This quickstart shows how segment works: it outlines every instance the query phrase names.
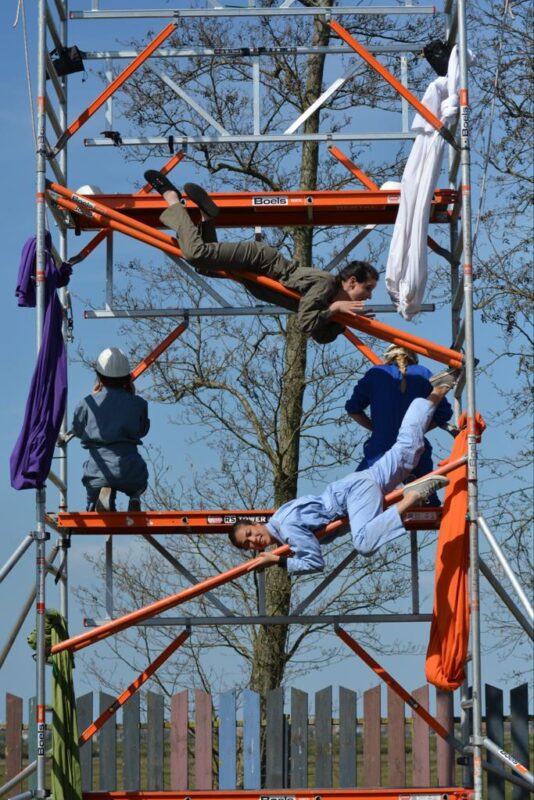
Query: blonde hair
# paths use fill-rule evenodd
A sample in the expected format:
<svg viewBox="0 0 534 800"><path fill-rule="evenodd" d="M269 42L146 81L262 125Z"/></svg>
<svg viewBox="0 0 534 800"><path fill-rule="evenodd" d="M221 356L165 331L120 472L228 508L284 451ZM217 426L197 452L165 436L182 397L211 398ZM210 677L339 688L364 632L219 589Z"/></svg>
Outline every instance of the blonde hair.
<svg viewBox="0 0 534 800"><path fill-rule="evenodd" d="M409 364L414 364L418 363L418 357L414 352L406 348L396 345L390 345L384 353L384 360L386 364L395 362L402 376L400 388L401 393L406 392L406 371Z"/></svg>

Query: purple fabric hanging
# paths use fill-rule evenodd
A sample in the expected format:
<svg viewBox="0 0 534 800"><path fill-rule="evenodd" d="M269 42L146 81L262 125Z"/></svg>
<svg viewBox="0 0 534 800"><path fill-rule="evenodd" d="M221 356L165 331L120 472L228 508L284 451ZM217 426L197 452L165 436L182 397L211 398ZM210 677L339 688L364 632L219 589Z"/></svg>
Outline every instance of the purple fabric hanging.
<svg viewBox="0 0 534 800"><path fill-rule="evenodd" d="M67 263L58 270L51 254L51 235L45 232L45 310L41 345L28 396L22 428L10 458L11 485L17 490L43 487L49 472L55 446L66 406L67 388L66 353L62 333L62 308L55 289L68 284L72 269ZM36 263L36 237L32 237L25 244L22 251L16 291L19 306L36 307L35 267Z"/></svg>

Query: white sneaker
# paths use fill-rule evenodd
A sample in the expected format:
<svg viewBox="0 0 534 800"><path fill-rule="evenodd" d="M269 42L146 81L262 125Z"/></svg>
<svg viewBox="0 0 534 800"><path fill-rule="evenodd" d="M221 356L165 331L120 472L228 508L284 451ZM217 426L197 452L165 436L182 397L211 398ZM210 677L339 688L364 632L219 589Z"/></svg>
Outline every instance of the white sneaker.
<svg viewBox="0 0 534 800"><path fill-rule="evenodd" d="M432 376L429 380L433 387L446 386L450 389L454 388L459 379L462 369L450 368L441 371Z"/></svg>
<svg viewBox="0 0 534 800"><path fill-rule="evenodd" d="M406 494L414 491L418 494L420 499L423 500L439 489L443 488L449 484L449 479L444 476L432 476L428 477L424 477L409 483L403 488L403 496L406 496Z"/></svg>

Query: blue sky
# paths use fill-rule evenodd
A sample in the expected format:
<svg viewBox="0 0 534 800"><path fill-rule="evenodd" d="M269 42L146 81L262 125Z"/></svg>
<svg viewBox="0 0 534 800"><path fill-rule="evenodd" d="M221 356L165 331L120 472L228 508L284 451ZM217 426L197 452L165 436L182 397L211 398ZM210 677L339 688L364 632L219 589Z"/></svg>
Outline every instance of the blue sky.
<svg viewBox="0 0 534 800"><path fill-rule="evenodd" d="M5 385L0 424L1 474L0 485L4 522L0 543L0 564L4 563L21 539L34 525L34 493L13 491L9 484L8 459L20 426L35 356L35 318L32 309L17 309L14 292L21 247L35 229L35 162L24 61L22 27L12 28L17 5L15 1L0 3L0 23L4 36L0 56L3 77L0 110L0 161L2 173L3 266L4 290L1 294L1 311ZM140 185L143 166L125 162L116 148L83 149L82 135L96 135L104 128L102 111L72 143L69 156L70 185L73 189L88 182L99 184L104 191L130 192ZM104 259L99 251L77 268L70 288L73 295L76 343L70 348L73 357L80 342L88 354L96 356L104 346L117 343L117 322L83 320L85 298L103 307L104 291ZM31 549L0 587L0 603L3 609L0 642L4 641L12 619L32 586L35 560ZM24 639L34 623L30 617L0 676L0 692L7 690L26 697L33 691L34 665ZM346 662L330 671L325 664L306 679L306 688L313 690L332 682L364 690L377 682L362 664ZM73 23L70 43L77 42L82 49L116 47L121 34L121 24ZM84 554L104 545L88 537L80 538L69 553L72 586L92 581ZM385 666L410 687L423 683L423 657L404 656L385 659ZM70 450L70 508L83 508L84 494L80 481L82 457L80 448L74 443ZM426 316L415 332L448 345L449 320L445 311ZM504 685L507 673L515 666L513 657L501 662L496 654L488 653L484 660L483 678L495 685ZM82 85L81 75L74 77L71 90L71 119L98 90L98 85L92 76ZM90 391L91 376L76 362L71 364L69 391L70 415L77 399ZM169 440L169 408L152 406L151 443L162 445ZM493 400L493 383L483 376L478 387L479 407L488 418L498 410ZM494 331L477 323L477 354L483 363L489 348L495 346ZM508 444L496 425L486 433L484 452L504 452ZM121 257L144 255L156 261L158 256L127 241L121 245ZM173 425L168 450L169 456L186 435L179 427ZM71 599L71 632L81 631L81 619L75 601ZM428 610L431 603L432 585L430 576L425 576L422 591ZM36 45L34 20L29 18L29 50L32 61ZM426 630L411 628L408 636L419 642L426 642ZM498 366L493 379L506 385L506 366ZM132 25L122 40L147 27L145 22ZM451 441L440 433L433 440L444 449ZM189 166L180 171L185 180L198 178ZM76 670L81 692L87 690L82 669ZM388 302L382 287L376 297L377 302ZM52 488L47 506L53 510L56 499ZM80 242L71 237L71 251L77 250ZM383 626L385 638L397 633ZM160 20L152 28L157 31L166 24ZM390 316L384 321L395 324ZM29 14L35 13L30 3Z"/></svg>

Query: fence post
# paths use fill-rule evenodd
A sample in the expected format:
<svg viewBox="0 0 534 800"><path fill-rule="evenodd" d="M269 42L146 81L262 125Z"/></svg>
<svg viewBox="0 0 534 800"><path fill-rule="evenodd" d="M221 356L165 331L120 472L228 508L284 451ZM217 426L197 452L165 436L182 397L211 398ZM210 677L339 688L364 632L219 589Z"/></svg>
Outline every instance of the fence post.
<svg viewBox="0 0 534 800"><path fill-rule="evenodd" d="M387 725L388 751L388 785L402 787L406 786L406 759L405 736L405 705L403 700L388 686L387 693L388 715Z"/></svg>
<svg viewBox="0 0 534 800"><path fill-rule="evenodd" d="M195 694L195 789L200 790L211 790L213 782L212 765L212 703L210 694L196 689Z"/></svg>
<svg viewBox="0 0 534 800"><path fill-rule="evenodd" d="M80 748L80 760L82 780L82 791L92 791L93 785L93 737L84 743ZM77 698L76 702L78 726L79 733L84 731L93 721L93 693L90 692Z"/></svg>
<svg viewBox="0 0 534 800"><path fill-rule="evenodd" d="M364 767L363 784L367 787L381 785L381 703L381 689L379 685L364 692L364 721L363 754Z"/></svg>
<svg viewBox="0 0 534 800"><path fill-rule="evenodd" d="M150 791L163 790L163 748L164 740L163 736L164 726L164 703L162 695L149 691L147 694L147 786Z"/></svg>
<svg viewBox="0 0 534 800"><path fill-rule="evenodd" d="M115 791L117 787L116 772L116 719L113 715L102 727L98 735L99 743L99 756L100 774L99 785L101 790ZM115 701L115 697L100 691L99 700L99 714L102 714Z"/></svg>
<svg viewBox="0 0 534 800"><path fill-rule="evenodd" d="M438 736L437 741L436 755L437 761L437 774L438 786L447 786L451 787L455 785L455 753L454 748ZM454 697L452 692L436 688L436 716L441 725L450 733L454 734Z"/></svg>
<svg viewBox="0 0 534 800"><path fill-rule="evenodd" d="M413 728L412 739L412 785L415 787L426 786L430 786L430 767L429 726L412 710L412 724ZM428 684L412 692L413 696L418 703L428 711L429 705L429 691Z"/></svg>
<svg viewBox="0 0 534 800"><path fill-rule="evenodd" d="M261 788L261 764L260 731L261 724L260 713L260 697L256 692L247 689L243 693L243 787L246 791Z"/></svg>
<svg viewBox="0 0 534 800"><path fill-rule="evenodd" d="M140 695L137 693L130 697L123 707L123 786L125 790L134 791L140 791Z"/></svg>
<svg viewBox="0 0 534 800"><path fill-rule="evenodd" d="M218 742L219 764L219 790L236 790L236 696L234 690L219 694L219 725Z"/></svg>
<svg viewBox="0 0 534 800"><path fill-rule="evenodd" d="M511 737L512 749L512 755L528 768L530 768L529 739L528 700L528 682L510 690ZM530 794L528 790L513 785L512 790L512 800L529 800Z"/></svg>
<svg viewBox="0 0 534 800"><path fill-rule="evenodd" d="M266 788L284 788L284 760L286 755L284 751L284 716L283 712L284 700L284 689L280 687L269 691L266 696Z"/></svg>
<svg viewBox="0 0 534 800"><path fill-rule="evenodd" d="M290 741L290 788L308 788L308 694L292 687L291 694L291 718Z"/></svg>
<svg viewBox="0 0 534 800"><path fill-rule="evenodd" d="M315 786L327 788L332 787L333 770L332 751L332 687L330 686L315 693L315 737L316 751Z"/></svg>
<svg viewBox="0 0 534 800"><path fill-rule="evenodd" d="M339 788L353 788L357 786L357 770L356 747L357 721L356 692L340 686L339 692Z"/></svg>
<svg viewBox="0 0 534 800"><path fill-rule="evenodd" d="M6 733L5 756L6 782L15 777L22 769L22 698L6 692ZM12 795L16 794L22 790L21 784L19 783L12 787Z"/></svg>
<svg viewBox="0 0 534 800"><path fill-rule="evenodd" d="M504 747L503 691L489 684L485 684L486 726L487 737L497 744ZM488 771L487 778L487 792L488 800L500 800L504 797L505 787L505 783L503 778ZM500 767L501 763L494 754L487 751L487 759L489 763Z"/></svg>
<svg viewBox="0 0 534 800"><path fill-rule="evenodd" d="M184 690L172 696L171 703L170 761L170 788L174 790L184 790L189 787L188 774L188 690Z"/></svg>

